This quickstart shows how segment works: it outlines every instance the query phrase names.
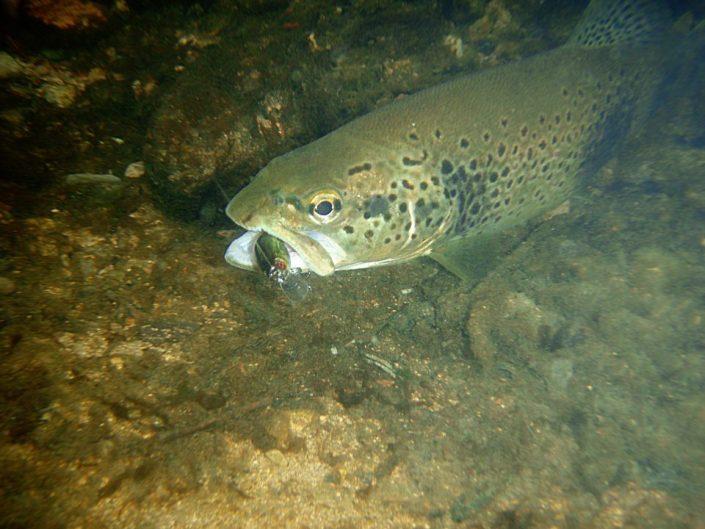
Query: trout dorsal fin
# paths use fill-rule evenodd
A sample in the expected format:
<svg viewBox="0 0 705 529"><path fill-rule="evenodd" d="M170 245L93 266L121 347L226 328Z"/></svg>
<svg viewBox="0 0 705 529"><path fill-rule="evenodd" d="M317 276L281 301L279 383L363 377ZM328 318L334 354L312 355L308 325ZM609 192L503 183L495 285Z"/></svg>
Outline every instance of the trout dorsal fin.
<svg viewBox="0 0 705 529"><path fill-rule="evenodd" d="M663 35L665 29L670 23L670 14L664 0L592 0L588 6L566 45L570 46L591 48L612 46L622 44L648 44L653 42Z"/></svg>

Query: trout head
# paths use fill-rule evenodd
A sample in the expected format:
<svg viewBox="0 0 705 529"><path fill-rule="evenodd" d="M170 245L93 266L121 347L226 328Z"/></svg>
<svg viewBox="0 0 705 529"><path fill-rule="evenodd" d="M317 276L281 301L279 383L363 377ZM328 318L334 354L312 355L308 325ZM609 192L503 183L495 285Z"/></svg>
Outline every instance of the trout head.
<svg viewBox="0 0 705 529"><path fill-rule="evenodd" d="M257 268L254 256L254 244L260 232L265 232L283 241L287 246L293 267L312 271L324 277L338 270L357 269L398 263L429 253L432 243L446 229L449 219L441 206L444 190L438 180L425 180L420 172L417 178L409 174L408 167L400 167L398 157L387 154L395 150L393 145L371 145L350 136L344 128L310 144L275 159L262 169L251 183L234 197L226 208L227 215L236 223L249 231L231 243L226 253L226 260L233 266L252 270Z"/></svg>

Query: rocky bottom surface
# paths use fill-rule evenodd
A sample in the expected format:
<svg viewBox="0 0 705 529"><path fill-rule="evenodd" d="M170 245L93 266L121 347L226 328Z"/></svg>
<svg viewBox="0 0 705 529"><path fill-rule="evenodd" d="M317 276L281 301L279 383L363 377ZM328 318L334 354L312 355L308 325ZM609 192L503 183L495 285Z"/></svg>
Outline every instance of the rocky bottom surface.
<svg viewBox="0 0 705 529"><path fill-rule="evenodd" d="M704 527L705 473L705 150L675 144L642 147L604 169L593 186L540 226L474 288L468 288L430 262L311 279L312 293L294 305L266 277L229 268L221 258L230 237L174 221L162 215L138 178L116 189L103 182L71 189L62 184L44 193L31 214L17 205L38 200L28 191L7 184L2 191L0 422L0 523L3 527L140 528L507 528Z"/></svg>

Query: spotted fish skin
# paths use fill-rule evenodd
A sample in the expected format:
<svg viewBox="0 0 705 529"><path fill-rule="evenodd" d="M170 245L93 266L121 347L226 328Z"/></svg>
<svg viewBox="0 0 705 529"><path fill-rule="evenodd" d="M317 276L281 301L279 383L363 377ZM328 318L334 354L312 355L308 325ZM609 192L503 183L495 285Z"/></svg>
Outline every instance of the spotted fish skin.
<svg viewBox="0 0 705 529"><path fill-rule="evenodd" d="M657 83L662 53L648 24L638 17L639 32L624 20L632 9L644 14L652 4L642 0L618 3L599 0L589 6L587 15L568 45L524 60L470 75L420 92L357 119L313 143L272 161L227 207L228 216L247 229L268 231L291 245L318 274L326 275L334 271L402 262L433 251L449 241L496 233L527 221L559 205L605 159L643 111Z"/></svg>

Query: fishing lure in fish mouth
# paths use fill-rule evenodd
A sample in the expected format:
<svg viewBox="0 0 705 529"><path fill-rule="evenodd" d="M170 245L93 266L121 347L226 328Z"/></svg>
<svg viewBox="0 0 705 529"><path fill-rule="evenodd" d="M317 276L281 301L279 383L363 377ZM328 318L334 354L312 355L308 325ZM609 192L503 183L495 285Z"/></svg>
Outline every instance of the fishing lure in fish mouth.
<svg viewBox="0 0 705 529"><path fill-rule="evenodd" d="M249 230L231 242L225 253L225 260L232 266L253 271L263 271L269 276L275 271L282 272L296 270L300 272L306 272L310 270L306 261L294 247L278 237L264 231Z"/></svg>
<svg viewBox="0 0 705 529"><path fill-rule="evenodd" d="M239 244L229 248L225 259L233 259L252 258L258 269L266 274L283 292L290 301L295 303L303 300L311 290L307 280L308 273L296 265L301 265L302 262L296 253L283 241L267 233L256 233L252 236L245 235L247 243L242 249ZM249 239L253 240L250 248Z"/></svg>
<svg viewBox="0 0 705 529"><path fill-rule="evenodd" d="M260 268L263 271L270 277L275 274L285 272L290 269L290 263L289 252L284 242L263 232L257 239L255 243L255 257Z"/></svg>

